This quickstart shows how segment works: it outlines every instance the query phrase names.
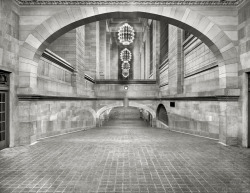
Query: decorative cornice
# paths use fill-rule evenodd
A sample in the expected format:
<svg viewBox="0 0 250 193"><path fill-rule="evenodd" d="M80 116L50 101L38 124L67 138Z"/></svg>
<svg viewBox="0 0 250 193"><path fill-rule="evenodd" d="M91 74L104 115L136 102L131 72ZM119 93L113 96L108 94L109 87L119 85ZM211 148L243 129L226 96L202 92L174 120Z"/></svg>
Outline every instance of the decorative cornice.
<svg viewBox="0 0 250 193"><path fill-rule="evenodd" d="M18 95L19 102L20 101L68 101L89 101L108 100L124 100L124 97L90 97L92 98L86 97L82 97L56 96L52 96L34 95ZM142 97L133 98L131 97L127 99L129 100L146 100L165 101L222 101L233 102L238 101L239 97L240 96L195 96L191 97L164 97L160 98L156 97Z"/></svg>
<svg viewBox="0 0 250 193"><path fill-rule="evenodd" d="M96 84L129 84L127 85L132 84L156 84L156 81L154 80L96 80Z"/></svg>
<svg viewBox="0 0 250 193"><path fill-rule="evenodd" d="M42 57L43 57L52 62L56 64L65 69L69 70L70 72L74 72L75 70L75 68L71 66L72 65L65 60L48 49L45 49L42 55Z"/></svg>
<svg viewBox="0 0 250 193"><path fill-rule="evenodd" d="M90 82L95 83L95 82L94 78L93 78L87 74L86 75L85 73L84 78Z"/></svg>
<svg viewBox="0 0 250 193"><path fill-rule="evenodd" d="M169 0L160 0L156 1L150 0L128 0L124 1L118 0L111 0L107 1L103 0L54 0L15 0L19 5L26 6L35 6L40 5L38 6L49 5L67 5L71 6L75 5L92 6L100 6L104 5L106 6L127 5L131 5L156 6L160 6L164 5L169 6L237 6L241 4L245 0L241 0L227 1L228 0L221 1L217 1L213 0L205 1L195 0L197 1L186 0L188 1L182 0L175 0L177 1Z"/></svg>

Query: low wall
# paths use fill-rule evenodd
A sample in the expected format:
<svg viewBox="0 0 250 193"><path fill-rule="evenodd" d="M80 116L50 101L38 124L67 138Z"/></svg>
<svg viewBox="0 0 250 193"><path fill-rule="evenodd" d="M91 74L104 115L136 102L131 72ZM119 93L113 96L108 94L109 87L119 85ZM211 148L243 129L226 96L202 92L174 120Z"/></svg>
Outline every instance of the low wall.
<svg viewBox="0 0 250 193"><path fill-rule="evenodd" d="M170 106L170 101L165 101L163 103L167 111L169 119L169 129L186 133L198 135L221 140L219 141L228 145L236 145L241 144L241 135L239 131L241 126L240 121L240 110L239 105L237 101L190 101L172 101L171 102L175 102L175 106ZM158 120L157 122L157 127L166 128Z"/></svg>
<svg viewBox="0 0 250 193"><path fill-rule="evenodd" d="M15 145L23 145L32 143L39 139L56 135L75 131L80 130L92 128L96 126L96 120L95 115L92 110L93 102L83 101L20 101L18 104L19 120L19 124L18 131L15 132Z"/></svg>

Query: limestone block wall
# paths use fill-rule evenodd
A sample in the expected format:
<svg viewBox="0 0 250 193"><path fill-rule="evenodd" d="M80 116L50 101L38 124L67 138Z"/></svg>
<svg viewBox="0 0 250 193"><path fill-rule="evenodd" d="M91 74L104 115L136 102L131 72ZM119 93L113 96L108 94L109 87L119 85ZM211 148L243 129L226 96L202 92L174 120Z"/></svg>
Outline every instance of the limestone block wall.
<svg viewBox="0 0 250 193"><path fill-rule="evenodd" d="M48 49L50 50L64 59L68 62L74 67L76 67L76 41L77 43L76 34L76 29L74 29L64 34L58 38L53 42L49 45Z"/></svg>
<svg viewBox="0 0 250 193"><path fill-rule="evenodd" d="M96 22L94 22L86 25L85 26L85 56L84 54L85 60L85 65L86 73L95 79L96 77L96 69L97 59L99 60L99 58L97 58L97 36L100 33L97 33L97 26Z"/></svg>
<svg viewBox="0 0 250 193"><path fill-rule="evenodd" d="M202 41L192 35L183 43L184 51L184 93L197 92L201 92L215 90L219 88L219 72L217 60L214 55L211 51Z"/></svg>
<svg viewBox="0 0 250 193"><path fill-rule="evenodd" d="M10 77L9 93L8 97L11 102L9 104L9 135L10 135L9 142L9 146L12 147L14 146L14 139L15 131L18 126L18 117L16 109L17 102L16 89L18 85L18 69L21 68L25 70L26 66L25 65L26 61L23 60L24 65L18 68L19 60L19 26L20 16L19 18L20 11L19 7L13 1L2 0L0 3L0 69L10 73L9 75Z"/></svg>
<svg viewBox="0 0 250 193"><path fill-rule="evenodd" d="M92 31L86 31L88 32L84 31L89 29L87 27L85 30L85 26L81 26L68 32L61 36L52 43L49 45L49 49L62 58L68 62L75 68L76 72L74 75L74 79L72 84L73 88L75 94L80 95L88 95L93 96L93 83L90 82L85 79L85 73L89 75L90 75L93 70L94 67L95 69L95 64L90 67L92 68L88 69L89 66L86 63L86 57L90 57L90 59L92 55L86 56L90 52L86 52L86 50L85 46L87 45L86 40L85 33L92 33ZM69 93L71 93L72 88L70 88Z"/></svg>
<svg viewBox="0 0 250 193"><path fill-rule="evenodd" d="M239 58L240 62L239 75L240 80L241 96L239 102L239 103L241 107L241 115L240 119L242 120L242 124L240 128L242 128L239 132L241 133L243 146L248 147L250 147L250 140L248 139L250 135L249 136L250 130L249 128L250 124L248 120L249 120L250 113L249 107L249 87L250 81L249 83L250 63L250 3L248 0L239 7L238 14L238 28L239 50Z"/></svg>
<svg viewBox="0 0 250 193"><path fill-rule="evenodd" d="M96 84L95 87L96 96L99 97L106 97L110 98L123 97L121 98L128 97L134 98L137 97L157 97L158 95L157 89L156 85L135 84L128 84L128 90L124 90L124 85L122 84L107 84L103 83L105 84Z"/></svg>
<svg viewBox="0 0 250 193"><path fill-rule="evenodd" d="M119 57L118 48L118 44L117 46L116 41L113 36L111 39L110 52L110 79L118 79L118 61Z"/></svg>
<svg viewBox="0 0 250 193"><path fill-rule="evenodd" d="M60 94L67 95L72 95L73 93L72 80L72 73L69 71L63 68L51 61L47 59L42 57L39 62L38 65L38 72L37 83L38 89L40 93L44 93L52 95Z"/></svg>
<svg viewBox="0 0 250 193"><path fill-rule="evenodd" d="M136 120L140 119L140 112L138 108L130 107L116 107L112 109L109 113L109 119L112 120L128 119L131 120L135 119Z"/></svg>
<svg viewBox="0 0 250 193"><path fill-rule="evenodd" d="M167 60L164 64L163 62L163 66L162 64L159 71L160 74L159 75L160 81L159 79L160 83L160 91L162 96L166 96L168 95L169 87L169 61Z"/></svg>
<svg viewBox="0 0 250 193"><path fill-rule="evenodd" d="M168 114L169 122L168 128L162 124L158 124L160 127L176 131L197 135L211 138L216 139L225 144L234 145L240 145L242 140L241 135L239 132L240 121L239 117L240 113L239 105L237 101L206 101L202 100L192 101L175 101L171 101L171 102L175 102L175 107L170 106L170 101L166 101L162 103L166 108Z"/></svg>
<svg viewBox="0 0 250 193"><path fill-rule="evenodd" d="M169 128L173 130L199 135L205 136L217 139L219 139L219 118L218 114L220 113L220 107L218 102L203 102L171 101L171 102L175 102L175 107L170 107L170 101L168 101L163 103L166 108L168 114L169 120Z"/></svg>
<svg viewBox="0 0 250 193"><path fill-rule="evenodd" d="M18 105L19 121L19 126L16 131L15 142L16 145L23 145L32 143L39 139L56 135L75 131L80 130L92 128L96 126L95 114L92 113L95 111L91 110L94 102L80 101L62 101L58 100L56 101L20 101Z"/></svg>
<svg viewBox="0 0 250 193"><path fill-rule="evenodd" d="M182 77L183 71L182 67L183 63L182 52L182 31L181 29L171 25L169 25L169 58L168 73L168 77L169 91L168 91L170 95L174 95L180 93L182 93Z"/></svg>

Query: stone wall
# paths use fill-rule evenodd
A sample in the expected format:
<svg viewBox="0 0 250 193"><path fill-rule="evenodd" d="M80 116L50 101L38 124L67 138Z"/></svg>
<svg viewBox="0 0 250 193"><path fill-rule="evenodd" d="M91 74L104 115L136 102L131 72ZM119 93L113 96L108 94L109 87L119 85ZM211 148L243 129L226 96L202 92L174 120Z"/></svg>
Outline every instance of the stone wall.
<svg viewBox="0 0 250 193"><path fill-rule="evenodd" d="M76 34L76 29L74 29L64 34L51 43L48 48L50 50L61 57L68 62L74 67L76 67L76 41L77 43Z"/></svg>
<svg viewBox="0 0 250 193"><path fill-rule="evenodd" d="M97 33L96 28L97 30L97 26L96 22L94 22L86 25L85 26L85 32L86 30L85 37L85 59L86 65L85 70L86 68L86 73L95 79L96 77L96 73L97 55L97 51L96 45L97 47L97 41L96 43L97 38L96 38L99 33Z"/></svg>
<svg viewBox="0 0 250 193"><path fill-rule="evenodd" d="M169 120L169 128L172 130L199 135L205 136L217 139L219 138L219 118L218 114L220 113L220 108L219 103L211 102L187 102L177 101L173 101L171 102L175 102L175 107L170 107L170 102L165 102L163 103L166 108L168 114Z"/></svg>
<svg viewBox="0 0 250 193"><path fill-rule="evenodd" d="M130 107L116 107L112 109L109 113L109 119L113 120L118 119L118 120L121 119L140 119L140 112L138 108Z"/></svg>
<svg viewBox="0 0 250 193"><path fill-rule="evenodd" d="M93 96L93 83L90 82L85 79L85 73L89 75L92 74L93 76L93 69L95 68L95 64L92 64L92 66L88 66L86 62L86 57L91 59L87 60L87 61L92 60L93 60L93 54L89 55L89 51L85 52L89 47L86 48L86 44L88 46L86 39L85 33L89 34L93 32L94 31L85 31L90 29L89 28L85 28L85 26L81 26L68 32L61 36L52 43L49 45L49 49L56 54L68 62L75 68L76 73L73 74L72 80L73 92L78 95L84 95ZM72 88L69 88L68 92L72 94ZM65 90L66 86L62 89ZM94 49L95 53L97 52Z"/></svg>
<svg viewBox="0 0 250 193"><path fill-rule="evenodd" d="M9 134L10 136L8 140L9 146L11 147L15 145L14 140L15 133L18 126L18 116L16 111L17 107L16 107L18 102L16 94L16 89L19 83L18 78L18 69L21 68L21 71L25 66L18 67L19 61L19 26L20 16L19 18L20 11L19 7L15 3L11 1L5 0L1 0L0 3L0 70L10 73L9 98L10 101L9 106Z"/></svg>
<svg viewBox="0 0 250 193"><path fill-rule="evenodd" d="M71 72L63 68L51 61L47 59L42 57L39 62L38 65L38 72L37 83L38 89L40 93L45 93L49 95L61 95L59 94L66 95L72 95L73 93L72 80L71 76L73 76Z"/></svg>
<svg viewBox="0 0 250 193"><path fill-rule="evenodd" d="M170 25L169 26L169 56L168 79L169 91L168 91L170 95L174 95L177 94L182 93L182 79L183 71L182 67L183 63L182 52L182 31L180 28Z"/></svg>
<svg viewBox="0 0 250 193"><path fill-rule="evenodd" d="M241 136L239 132L240 122L239 116L240 114L239 105L237 101L213 101L199 100L195 101L189 100L181 101L175 100L170 101L166 101L162 102L166 109L168 114L169 122L168 126L164 125L159 121L156 122L158 127L172 130L192 134L207 137L219 140L222 143L230 145L241 145ZM170 102L174 102L176 106L170 106Z"/></svg>
<svg viewBox="0 0 250 193"><path fill-rule="evenodd" d="M184 43L184 79L184 93L209 91L219 89L219 72L217 60L214 55L208 47L202 42L198 38L194 37L191 35Z"/></svg>
<svg viewBox="0 0 250 193"><path fill-rule="evenodd" d="M96 96L99 97L105 97L112 98L123 97L121 98L128 97L133 97L131 98L140 97L157 97L158 95L157 88L155 84L150 85L136 84L128 84L128 90L124 90L124 86L126 85L120 84L108 84L102 83L104 84L96 84L95 87Z"/></svg>
<svg viewBox="0 0 250 193"><path fill-rule="evenodd" d="M48 137L56 135L75 131L80 130L92 128L96 126L95 119L95 114L91 114L95 111L92 110L93 102L81 101L64 101L59 100L55 101L20 101L18 106L19 120L20 121L19 126L16 131L15 144L18 145L23 145L32 143L41 138Z"/></svg>
<svg viewBox="0 0 250 193"><path fill-rule="evenodd" d="M250 117L249 102L249 94L250 96L249 87L250 59L250 23L249 25L250 19L250 2L246 1L239 7L238 18L238 28L239 50L239 57L241 65L240 65L239 69L240 85L239 83L241 90L241 96L239 102L241 109L241 115L240 119L242 120L240 125L242 129L238 131L242 137L242 141L244 147L250 147L250 141L249 137L250 129L249 115Z"/></svg>

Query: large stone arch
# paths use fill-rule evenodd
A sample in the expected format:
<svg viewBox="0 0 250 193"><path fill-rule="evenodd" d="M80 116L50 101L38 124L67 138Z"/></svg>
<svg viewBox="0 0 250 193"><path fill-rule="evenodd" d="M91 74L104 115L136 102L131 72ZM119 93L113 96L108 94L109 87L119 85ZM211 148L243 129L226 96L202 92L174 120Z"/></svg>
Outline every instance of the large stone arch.
<svg viewBox="0 0 250 193"><path fill-rule="evenodd" d="M96 123L98 127L99 126L102 124L99 122L99 119L100 115L106 111L115 107L124 107L123 102L119 103L118 103L107 105L103 107L98 110L97 109L96 116L96 121L97 119ZM153 126L154 125L156 117L156 115L155 111L146 105L134 102L129 102L129 107L135 107L146 110L147 111L152 115L153 122Z"/></svg>
<svg viewBox="0 0 250 193"><path fill-rule="evenodd" d="M160 20L166 20L171 24L189 31L199 38L210 48L217 58L219 67L220 89L231 88L238 88L238 76L237 51L232 41L217 24L216 24L207 17L186 7L179 6L179 7L160 6L156 7L142 6L115 6L109 7L103 6L95 7L87 6L85 7L70 7L63 11L52 16L38 26L37 26L35 30L27 36L20 49L19 72L19 93L26 94L24 93L34 94L38 93L37 88L37 64L45 48L52 42L61 35L75 28L88 23L113 17L118 18L135 16Z"/></svg>

